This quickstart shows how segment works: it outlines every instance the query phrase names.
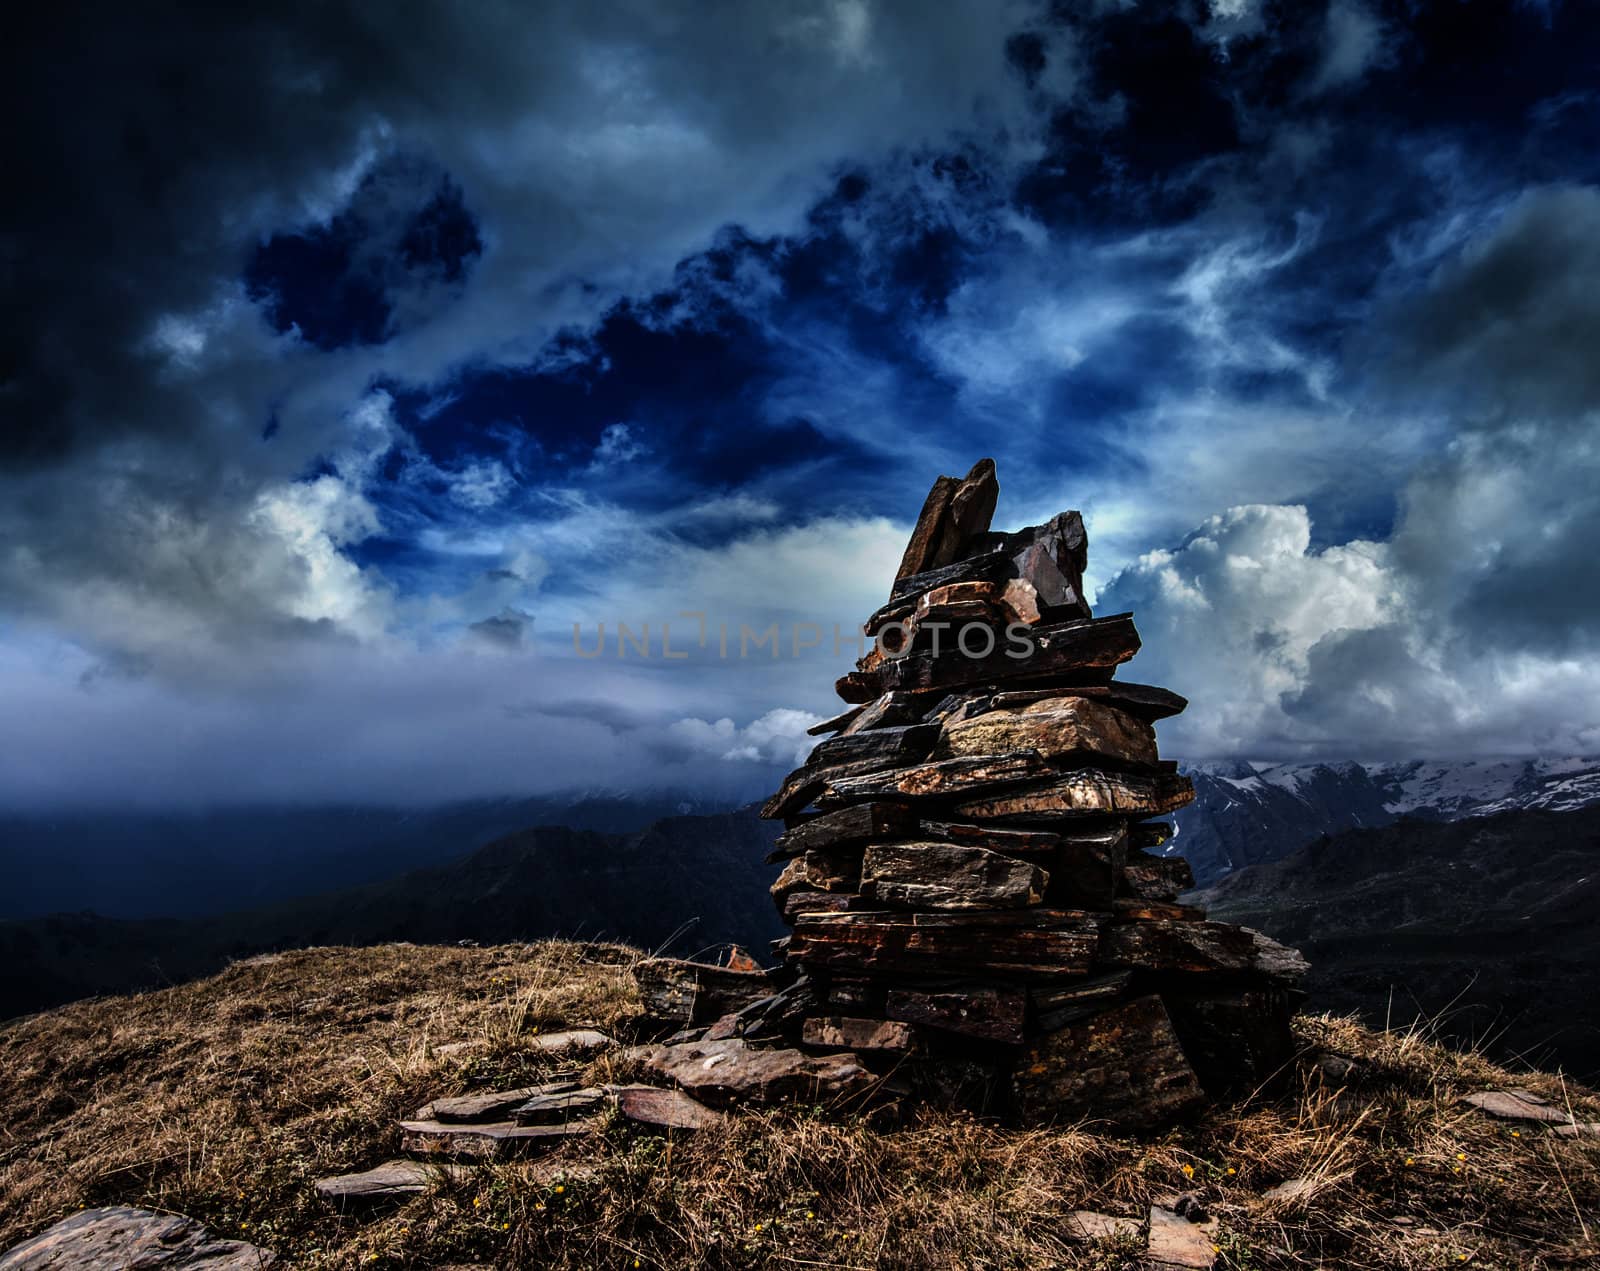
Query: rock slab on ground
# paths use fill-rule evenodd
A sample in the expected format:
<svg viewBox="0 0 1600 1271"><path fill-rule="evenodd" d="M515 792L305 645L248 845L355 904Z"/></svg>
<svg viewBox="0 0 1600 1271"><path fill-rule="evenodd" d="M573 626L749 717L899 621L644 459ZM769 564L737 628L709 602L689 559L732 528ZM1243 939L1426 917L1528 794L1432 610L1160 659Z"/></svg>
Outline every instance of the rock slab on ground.
<svg viewBox="0 0 1600 1271"><path fill-rule="evenodd" d="M254 1271L279 1264L272 1252L244 1242L221 1238L199 1223L183 1217L124 1207L109 1207L81 1211L0 1255L0 1270L9 1271L178 1271L183 1268L203 1268L207 1271Z"/></svg>
<svg viewBox="0 0 1600 1271"><path fill-rule="evenodd" d="M1147 1260L1143 1265L1150 1271L1204 1271L1214 1265L1218 1252L1213 1242L1214 1224L1195 1224L1160 1205L1151 1207L1149 1214L1149 1238Z"/></svg>
<svg viewBox="0 0 1600 1271"><path fill-rule="evenodd" d="M314 1189L321 1199L338 1204L367 1203L400 1198L425 1192L437 1182L451 1176L458 1167L429 1164L411 1160L398 1159L386 1162L370 1170L318 1180Z"/></svg>
<svg viewBox="0 0 1600 1271"><path fill-rule="evenodd" d="M738 1102L774 1102L790 1099L813 1102L834 1100L862 1092L874 1083L874 1076L849 1052L815 1056L790 1048L760 1049L735 1039L657 1047L646 1059L646 1067L653 1073L680 1086L693 1097L714 1105Z"/></svg>
<svg viewBox="0 0 1600 1271"><path fill-rule="evenodd" d="M1079 1210L1068 1215L1067 1226L1070 1232L1079 1239L1090 1241L1118 1239L1131 1239L1138 1236L1142 1224L1137 1218L1114 1216L1092 1211Z"/></svg>
<svg viewBox="0 0 1600 1271"><path fill-rule="evenodd" d="M1497 1119L1534 1122L1563 1123L1571 1120L1564 1112L1550 1105L1540 1097L1525 1091L1500 1090L1483 1092L1465 1096L1462 1101Z"/></svg>
<svg viewBox="0 0 1600 1271"><path fill-rule="evenodd" d="M642 1085L616 1087L612 1092L621 1115L630 1121L659 1129L698 1130L709 1129L725 1123L727 1119L725 1115L698 1102L682 1091Z"/></svg>
<svg viewBox="0 0 1600 1271"><path fill-rule="evenodd" d="M576 1082L561 1082L539 1086L440 1098L434 1100L419 1111L413 1119L418 1121L435 1120L448 1123L477 1123L503 1120L517 1107L536 1097L576 1088Z"/></svg>
<svg viewBox="0 0 1600 1271"><path fill-rule="evenodd" d="M592 1133L594 1128L592 1122L578 1121L557 1125L518 1125L513 1122L488 1123L471 1125L428 1121L403 1121L398 1124L403 1134L402 1150L417 1155L452 1157L502 1157L552 1146L564 1139Z"/></svg>

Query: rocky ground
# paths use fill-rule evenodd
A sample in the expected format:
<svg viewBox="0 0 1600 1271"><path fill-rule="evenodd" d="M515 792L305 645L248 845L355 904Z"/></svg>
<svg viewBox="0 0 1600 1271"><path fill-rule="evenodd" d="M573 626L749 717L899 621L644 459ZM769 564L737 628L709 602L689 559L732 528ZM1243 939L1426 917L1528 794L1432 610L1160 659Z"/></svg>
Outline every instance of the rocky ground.
<svg viewBox="0 0 1600 1271"><path fill-rule="evenodd" d="M621 946L548 943L476 949L403 945L311 950L239 963L214 978L143 996L80 1003L0 1027L0 1250L36 1236L82 1210L122 1207L190 1218L207 1230L165 1223L168 1245L207 1250L208 1265L260 1265L259 1248L293 1267L1139 1267L1297 1268L1578 1267L1599 1258L1600 1098L1551 1074L1505 1072L1479 1057L1437 1047L1419 1032L1377 1034L1326 1016L1298 1020L1299 1055L1284 1091L1208 1112L1157 1138L1112 1138L1083 1125L1020 1132L928 1109L902 1119L809 1106L739 1109L698 1129L664 1132L628 1115L617 1097L593 1101L592 1133L537 1137L531 1155L468 1155L411 1170L391 1194L363 1200L316 1184L396 1160L418 1112L471 1110L451 1101L571 1081L580 1091L627 1085L638 1073L626 1047L640 1010L629 966L642 955ZM136 1215L81 1215L56 1244L93 1227L104 1241L129 1239ZM624 1044L575 1051L539 1044L554 1031L589 1027ZM0 1255L0 1267L68 1266L37 1247L27 1257Z"/></svg>

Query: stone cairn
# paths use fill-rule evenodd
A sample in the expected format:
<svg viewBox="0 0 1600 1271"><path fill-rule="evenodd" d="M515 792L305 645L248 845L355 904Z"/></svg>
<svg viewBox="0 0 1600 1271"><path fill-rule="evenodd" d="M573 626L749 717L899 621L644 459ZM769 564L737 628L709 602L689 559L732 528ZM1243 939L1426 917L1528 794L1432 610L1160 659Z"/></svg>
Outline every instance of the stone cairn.
<svg viewBox="0 0 1600 1271"><path fill-rule="evenodd" d="M1194 882L1183 858L1158 854L1172 827L1152 820L1191 801L1191 783L1158 758L1152 723L1186 707L1176 693L1113 678L1140 645L1128 614L1093 618L1081 595L1087 540L1077 511L1008 535L989 530L999 491L993 463L984 459L962 480L940 476L927 498L887 601L864 625L875 646L836 687L850 709L811 730L828 736L762 809L786 824L768 861L785 865L772 893L793 933L775 943L782 965L766 971L744 956L723 965L655 957L633 967L645 1013L639 1026L664 1041L625 1047L588 1028L536 1037L527 1044L553 1067L541 1085L436 1099L397 1125L405 1158L316 1184L325 1201L351 1207L412 1195L431 1186L440 1162L542 1152L596 1132L610 1110L643 1128L692 1132L724 1123L729 1106L799 1100L847 1108L923 1101L962 1106L1025 1124L1080 1120L1134 1131L1161 1126L1212 1098L1250 1092L1271 1081L1293 1055L1289 1023L1306 965L1298 954L1249 929L1212 922L1177 898ZM645 1081L584 1085L586 1059L610 1051ZM1151 1212L1151 1249L1159 1233L1188 1227L1159 1207ZM552 1179L589 1168L553 1153Z"/></svg>
<svg viewBox="0 0 1600 1271"><path fill-rule="evenodd" d="M772 893L793 934L775 943L783 966L770 974L658 959L637 970L647 1007L686 1029L650 1054L649 1068L708 1101L875 1092L960 1105L1030 1124L1085 1118L1135 1130L1166 1123L1212 1097L1246 1093L1271 1080L1293 1053L1290 1022L1305 964L1298 954L1249 929L1212 922L1178 897L1194 883L1185 860L1159 853L1173 829L1159 818L1193 799L1191 783L1158 755L1152 723L1187 706L1176 693L1113 678L1141 645L1129 614L1093 618L1081 592L1087 539L1077 511L1010 534L989 529L999 490L993 461L981 460L964 479L940 476L928 495L886 602L863 626L875 645L835 687L849 708L810 731L827 735L761 811L786 826L768 860L784 865Z"/></svg>

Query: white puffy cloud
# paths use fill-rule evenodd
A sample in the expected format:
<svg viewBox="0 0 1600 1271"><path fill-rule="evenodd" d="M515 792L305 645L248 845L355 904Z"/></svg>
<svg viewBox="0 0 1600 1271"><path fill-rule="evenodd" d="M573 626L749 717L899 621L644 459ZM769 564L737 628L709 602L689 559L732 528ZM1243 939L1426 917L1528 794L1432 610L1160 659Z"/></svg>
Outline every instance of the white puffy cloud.
<svg viewBox="0 0 1600 1271"><path fill-rule="evenodd" d="M1361 758L1592 752L1600 742L1600 666L1570 649L1538 648L1521 638L1484 640L1473 615L1436 607L1432 574L1412 568L1417 535L1450 536L1450 521L1418 502L1392 542L1358 541L1314 550L1304 507L1244 506L1207 520L1181 547L1146 554L1111 580L1100 596L1100 613L1132 609L1145 645L1125 675L1172 687L1192 700L1187 713L1160 725L1166 751L1194 760L1234 757L1280 760L1302 757ZM1466 551L1462 562L1472 581L1492 588L1498 562Z"/></svg>
<svg viewBox="0 0 1600 1271"><path fill-rule="evenodd" d="M1110 581L1098 597L1097 612L1133 611L1145 646L1126 674L1170 686L1192 698L1191 712L1164 727L1170 749L1196 758L1245 753L1265 743L1289 744L1296 733L1282 702L1306 685L1313 649L1332 632L1373 629L1393 619L1400 599L1387 567L1386 547L1365 542L1311 551L1311 523L1305 507L1250 505L1207 519L1178 549L1148 552Z"/></svg>
<svg viewBox="0 0 1600 1271"><path fill-rule="evenodd" d="M728 716L712 721L696 718L681 719L670 726L669 734L695 750L725 760L777 763L786 766L799 766L817 741L805 731L824 717L791 708L775 708L740 728Z"/></svg>

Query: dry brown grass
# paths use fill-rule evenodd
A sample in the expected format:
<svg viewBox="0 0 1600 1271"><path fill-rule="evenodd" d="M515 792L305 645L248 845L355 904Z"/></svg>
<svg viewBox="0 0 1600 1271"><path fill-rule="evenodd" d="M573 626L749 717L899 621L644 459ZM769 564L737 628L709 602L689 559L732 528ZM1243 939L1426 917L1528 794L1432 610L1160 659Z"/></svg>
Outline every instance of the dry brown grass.
<svg viewBox="0 0 1600 1271"><path fill-rule="evenodd" d="M524 1050L529 1031L586 1023L626 1034L635 1010L626 949L551 942L489 949L426 948L318 949L239 964L214 979L137 997L82 1003L0 1028L0 1249L84 1205L124 1203L180 1212L280 1251L292 1266L813 1267L1113 1268L1132 1264L1134 1249L1072 1243L1063 1216L1078 1207L1137 1215L1162 1191L1202 1187L1221 1222L1219 1268L1539 1268L1590 1265L1600 1256L1600 1144L1492 1122L1456 1103L1460 1093L1511 1083L1572 1104L1580 1120L1600 1120L1600 1100L1552 1076L1505 1073L1478 1057L1437 1048L1416 1034L1375 1035L1346 1020L1302 1020L1304 1041L1364 1060L1363 1076L1337 1089L1310 1063L1296 1070L1288 1093L1222 1110L1152 1141L1117 1139L1074 1128L1020 1132L932 1112L898 1129L803 1108L746 1113L715 1134L662 1140L613 1122L597 1140L564 1148L565 1175L527 1164L484 1165L396 1209L359 1219L336 1214L312 1196L314 1178L378 1163L396 1152L395 1120L436 1095L538 1080L556 1066ZM1296 1202L1271 1202L1261 1193L1290 1177L1312 1180ZM616 1060L600 1060L593 1076L622 1070Z"/></svg>

